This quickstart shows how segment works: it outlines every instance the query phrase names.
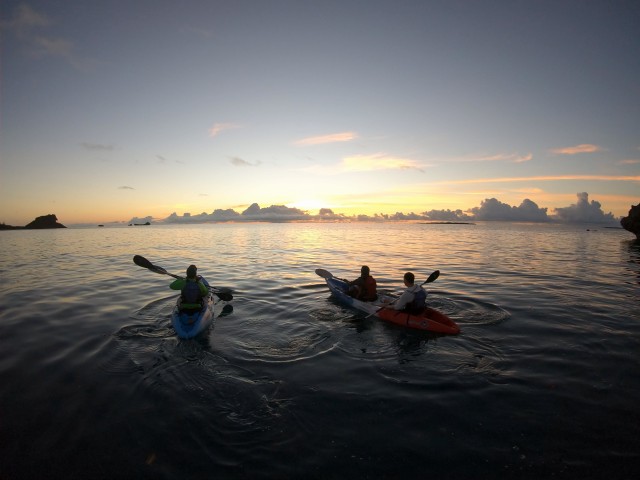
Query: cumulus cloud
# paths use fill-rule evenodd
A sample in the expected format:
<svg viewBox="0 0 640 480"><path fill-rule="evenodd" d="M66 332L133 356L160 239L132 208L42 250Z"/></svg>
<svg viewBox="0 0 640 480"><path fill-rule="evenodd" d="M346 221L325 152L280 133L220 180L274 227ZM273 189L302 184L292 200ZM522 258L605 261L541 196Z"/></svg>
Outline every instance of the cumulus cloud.
<svg viewBox="0 0 640 480"><path fill-rule="evenodd" d="M585 153L593 153L601 151L601 149L599 146L591 144L582 144L574 146L557 148L551 150L552 153L560 155L573 155Z"/></svg>
<svg viewBox="0 0 640 480"><path fill-rule="evenodd" d="M215 137L224 131L240 128L240 125L239 125L232 123L214 123L212 127L209 130L209 136L211 137Z"/></svg>
<svg viewBox="0 0 640 480"><path fill-rule="evenodd" d="M199 214L193 215L189 213L185 213L181 216L177 215L174 211L170 216L162 221L166 223L195 223L220 222L233 221L239 219L240 214L231 209L216 209L210 214L203 212Z"/></svg>
<svg viewBox="0 0 640 480"><path fill-rule="evenodd" d="M340 142L345 142L353 140L357 138L357 134L354 132L342 132L338 133L321 136L308 137L294 142L294 145L301 146L315 145Z"/></svg>
<svg viewBox="0 0 640 480"><path fill-rule="evenodd" d="M239 213L233 209L217 209L210 213L203 212L195 215L188 213L179 215L175 212L165 219L156 221L168 223L245 222L284 222L307 221L373 221L377 222L392 221L441 221L454 222L487 221L546 222L550 221L573 222L611 222L616 220L611 213L605 214L601 209L600 203L595 201L589 202L587 193L579 193L577 204L557 209L555 216L549 216L546 208L542 208L529 199L524 199L519 206L511 206L494 198L486 198L480 205L467 211L457 210L431 210L420 213L406 213L384 214L380 213L372 215L361 214L352 216L335 213L331 208L320 208L316 215L303 210L283 205L272 205L263 209L258 203L254 203ZM151 217L133 219L130 223L141 223L151 221Z"/></svg>
<svg viewBox="0 0 640 480"><path fill-rule="evenodd" d="M594 200L589 202L588 197L588 193L582 192L577 194L578 199L576 204L573 204L567 207L556 209L556 215L560 220L568 222L582 222L605 223L615 222L615 218L611 212L605 214L601 208L601 204Z"/></svg>
<svg viewBox="0 0 640 480"><path fill-rule="evenodd" d="M520 206L516 207L501 202L494 198L482 200L480 207L475 207L470 210L475 220L498 221L520 221L541 222L548 221L547 208L539 208L536 203L528 199L523 200Z"/></svg>
<svg viewBox="0 0 640 480"><path fill-rule="evenodd" d="M246 209L242 214L242 216L248 219L260 220L261 219L268 219L272 221L283 220L301 220L310 218L307 213L297 208L288 207L283 205L273 205L266 208L262 208L256 203L254 203Z"/></svg>
<svg viewBox="0 0 640 480"><path fill-rule="evenodd" d="M426 219L436 221L466 221L473 220L472 216L468 215L459 209L454 211L448 209L444 210L431 210L422 212Z"/></svg>

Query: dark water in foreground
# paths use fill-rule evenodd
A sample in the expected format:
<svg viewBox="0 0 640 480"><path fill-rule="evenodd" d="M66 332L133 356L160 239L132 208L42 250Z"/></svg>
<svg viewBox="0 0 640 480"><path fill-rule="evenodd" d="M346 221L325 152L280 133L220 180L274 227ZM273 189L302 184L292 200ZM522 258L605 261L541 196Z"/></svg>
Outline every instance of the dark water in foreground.
<svg viewBox="0 0 640 480"><path fill-rule="evenodd" d="M0 232L0 480L43 478L233 478L480 478L635 478L640 472L640 247L628 232L584 226L505 224L451 225L389 224L252 224L80 229ZM366 262L381 287L395 292L406 269L425 279L436 268L443 273L430 287L430 304L453 317L462 327L461 335L450 337L405 330L335 304L315 270L322 267L341 277L353 278ZM137 253L179 275L189 263L196 263L212 285L233 287L233 313L215 320L212 331L196 340L176 340L168 318L175 297L167 287L171 279L137 267L130 259Z"/></svg>

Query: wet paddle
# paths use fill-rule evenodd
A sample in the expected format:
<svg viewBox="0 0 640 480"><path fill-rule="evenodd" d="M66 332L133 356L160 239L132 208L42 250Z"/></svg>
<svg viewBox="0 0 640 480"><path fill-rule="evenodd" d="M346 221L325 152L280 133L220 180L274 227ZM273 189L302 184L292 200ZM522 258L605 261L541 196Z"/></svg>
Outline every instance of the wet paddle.
<svg viewBox="0 0 640 480"><path fill-rule="evenodd" d="M420 286L434 281L438 278L440 274L440 270L436 270L431 274L429 276ZM366 317L364 318L366 319L370 318L370 317L375 315L385 308L391 307L391 306L395 304L399 297L398 298L380 308Z"/></svg>
<svg viewBox="0 0 640 480"><path fill-rule="evenodd" d="M328 279L334 278L333 277L333 275L329 272L327 270L321 269L317 269L316 268L315 273L323 278Z"/></svg>
<svg viewBox="0 0 640 480"><path fill-rule="evenodd" d="M184 278L168 272L163 268L153 264L148 260L146 258L136 254L133 258L133 262L137 265L159 274L167 275L177 279L181 279ZM224 301L231 301L233 297L229 289L212 287L209 287L210 291Z"/></svg>

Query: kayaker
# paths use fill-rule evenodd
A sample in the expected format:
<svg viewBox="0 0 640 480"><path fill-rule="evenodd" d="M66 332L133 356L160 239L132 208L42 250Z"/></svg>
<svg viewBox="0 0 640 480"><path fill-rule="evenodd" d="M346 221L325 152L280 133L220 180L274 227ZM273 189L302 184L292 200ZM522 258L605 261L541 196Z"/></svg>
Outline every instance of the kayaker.
<svg viewBox="0 0 640 480"><path fill-rule="evenodd" d="M411 272L405 272L403 279L406 289L392 307L396 310L404 310L410 313L415 314L421 313L425 309L426 296L427 294L421 285L415 285L415 275Z"/></svg>
<svg viewBox="0 0 640 480"><path fill-rule="evenodd" d="M373 301L377 299L377 284L375 279L371 276L369 267L365 265L361 267L361 276L353 281L349 282L350 286L348 292L350 296L363 301Z"/></svg>
<svg viewBox="0 0 640 480"><path fill-rule="evenodd" d="M200 309L202 304L202 299L206 297L209 293L207 288L201 280L202 277L197 275L197 268L195 265L191 265L186 269L187 278L185 279L181 278L177 279L170 284L170 288L174 290L180 290L182 301L180 305L181 309Z"/></svg>

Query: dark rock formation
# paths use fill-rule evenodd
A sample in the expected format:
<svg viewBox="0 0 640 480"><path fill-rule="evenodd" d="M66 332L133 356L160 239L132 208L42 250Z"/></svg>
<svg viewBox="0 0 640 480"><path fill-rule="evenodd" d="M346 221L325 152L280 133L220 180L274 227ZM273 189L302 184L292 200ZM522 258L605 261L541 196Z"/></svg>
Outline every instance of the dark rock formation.
<svg viewBox="0 0 640 480"><path fill-rule="evenodd" d="M623 217L620 222L623 228L635 234L637 239L640 240L640 203L630 209L627 217Z"/></svg>
<svg viewBox="0 0 640 480"><path fill-rule="evenodd" d="M33 221L23 227L0 224L0 230L30 229L43 229L62 228L66 228L65 226L57 222L57 218L55 214L51 214L38 217Z"/></svg>

